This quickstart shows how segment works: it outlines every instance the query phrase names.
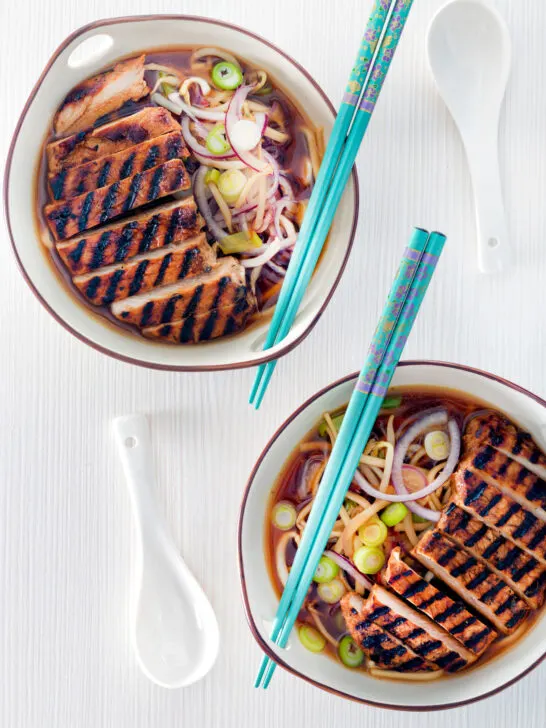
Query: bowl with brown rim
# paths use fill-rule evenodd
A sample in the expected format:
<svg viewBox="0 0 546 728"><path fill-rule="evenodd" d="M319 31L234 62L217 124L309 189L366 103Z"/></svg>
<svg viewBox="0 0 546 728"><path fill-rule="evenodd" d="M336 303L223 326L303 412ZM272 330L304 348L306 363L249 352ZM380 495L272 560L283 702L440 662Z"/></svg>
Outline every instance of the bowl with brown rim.
<svg viewBox="0 0 546 728"><path fill-rule="evenodd" d="M241 506L238 532L239 562L243 599L247 618L251 631L260 648L282 667L293 675L341 697L376 706L404 710L436 710L455 707L482 699L502 690L527 674L546 657L546 624L545 609L517 641L488 660L460 673L431 682L408 682L377 679L360 670L351 670L328 656L314 654L306 650L292 633L288 649L279 649L269 641L269 631L276 612L278 597L270 577L265 548L265 520L269 513L270 496L285 463L296 446L316 424L324 412L338 409L348 403L357 375L353 373L318 392L287 418L267 444L257 461L248 481ZM403 387L428 387L453 389L490 404L533 435L538 445L546 451L546 401L519 386L492 374L461 365L439 362L410 361L399 364L391 385Z"/></svg>
<svg viewBox="0 0 546 728"><path fill-rule="evenodd" d="M303 106L307 116L324 129L327 138L336 115L333 106L317 82L292 58L268 41L246 30L221 21L182 15L154 15L116 18L97 21L81 28L66 38L50 59L32 91L19 119L9 151L4 180L4 201L11 243L21 272L32 290L51 315L76 337L103 353L128 362L152 368L185 371L202 371L253 366L285 354L299 344L313 328L331 298L346 265L356 228L358 205L358 189L355 172L349 182L332 228L327 245L290 333L280 344L264 353L262 349L270 319L264 316L240 333L198 345L174 345L155 343L110 324L81 304L63 282L40 241L36 220L36 174L47 125L65 95L78 83L115 60L148 49L171 48L175 46L215 46L234 51L239 57L266 69L285 92ZM97 41L90 53L85 50L93 39Z"/></svg>

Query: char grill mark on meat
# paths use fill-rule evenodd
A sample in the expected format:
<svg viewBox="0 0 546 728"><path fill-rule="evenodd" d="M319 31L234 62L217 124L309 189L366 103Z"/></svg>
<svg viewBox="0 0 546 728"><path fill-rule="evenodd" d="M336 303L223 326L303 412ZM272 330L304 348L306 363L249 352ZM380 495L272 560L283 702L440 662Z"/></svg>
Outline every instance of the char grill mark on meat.
<svg viewBox="0 0 546 728"><path fill-rule="evenodd" d="M483 615L497 628L506 634L512 633L529 614L529 606L520 598L484 564L455 544L436 529L425 534L413 549L411 554L469 604Z"/></svg>
<svg viewBox="0 0 546 728"><path fill-rule="evenodd" d="M534 609L539 608L544 602L546 587L546 567L542 566L535 558L495 531L453 503L450 503L442 515L437 525L438 529L477 558L482 560L521 597Z"/></svg>
<svg viewBox="0 0 546 728"><path fill-rule="evenodd" d="M366 618L364 600L355 593L349 592L342 598L340 603L345 622L353 638L366 655L381 668L403 672L432 671L434 666L380 627Z"/></svg>
<svg viewBox="0 0 546 728"><path fill-rule="evenodd" d="M96 128L80 132L59 140L55 140L47 144L46 153L49 174L54 176L62 172L68 174L68 168L95 161L131 148L170 132L180 132L180 126L169 111L161 107L146 107L135 114L118 119Z"/></svg>
<svg viewBox="0 0 546 728"><path fill-rule="evenodd" d="M164 283L170 283L179 279L181 270L186 270L188 276L200 274L205 271L209 271L214 263L214 256L207 243L203 233L193 239L163 247L148 253L131 258L122 264L108 266L74 278L73 282L91 304L98 305L106 305L151 289Z"/></svg>
<svg viewBox="0 0 546 728"><path fill-rule="evenodd" d="M203 224L193 198L188 198L157 206L145 212L124 218L119 221L84 234L84 236L57 243L57 252L72 275L79 275L115 263L121 263L134 256L177 242L196 236Z"/></svg>
<svg viewBox="0 0 546 728"><path fill-rule="evenodd" d="M175 131L150 140L144 143L78 166L63 170L48 176L50 190L55 201L76 197L86 192L101 188L163 164L173 159L185 159L189 155L181 133Z"/></svg>
<svg viewBox="0 0 546 728"><path fill-rule="evenodd" d="M401 553L399 548L395 548L391 553L385 574L386 584L396 593L424 614L428 616L475 655L480 656L497 636L496 632L469 612L465 604L450 597L425 580L410 567L401 560Z"/></svg>
<svg viewBox="0 0 546 728"><path fill-rule="evenodd" d="M64 240L84 232L156 199L178 191L188 189L191 184L182 160L172 160L162 165L113 184L62 202L56 202L45 206L46 220L56 240Z"/></svg>
<svg viewBox="0 0 546 728"><path fill-rule="evenodd" d="M463 461L453 476L455 490L453 499L455 503L472 514L516 544L536 558L542 565L546 565L546 524L501 491L483 480L478 473L473 470L470 462Z"/></svg>

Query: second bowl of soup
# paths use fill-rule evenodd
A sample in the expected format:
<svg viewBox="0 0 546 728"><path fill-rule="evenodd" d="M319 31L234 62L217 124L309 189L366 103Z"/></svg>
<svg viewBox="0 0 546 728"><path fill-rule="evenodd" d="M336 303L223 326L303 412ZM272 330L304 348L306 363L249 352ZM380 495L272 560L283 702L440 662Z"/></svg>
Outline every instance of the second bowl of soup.
<svg viewBox="0 0 546 728"><path fill-rule="evenodd" d="M546 403L517 386L485 373L454 365L409 362L399 365L390 391L363 452L360 465L329 538L286 652L269 643L268 632L295 556L355 380L352 376L327 388L306 403L280 428L258 461L247 488L241 513L239 540L243 594L252 631L263 650L291 672L346 697L396 708L436 709L479 699L508 685L543 659L546 651L546 622L542 616L546 592Z"/></svg>

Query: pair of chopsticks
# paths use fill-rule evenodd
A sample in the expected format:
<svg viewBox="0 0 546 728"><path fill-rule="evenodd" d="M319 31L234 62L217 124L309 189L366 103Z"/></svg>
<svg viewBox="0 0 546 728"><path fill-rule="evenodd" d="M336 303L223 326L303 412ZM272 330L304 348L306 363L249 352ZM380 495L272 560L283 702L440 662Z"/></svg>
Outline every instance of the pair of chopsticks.
<svg viewBox="0 0 546 728"><path fill-rule="evenodd" d="M374 4L348 84L315 183L282 286L264 346L264 350L280 343L289 332L317 263L368 125L410 10L413 0L375 0ZM258 410L276 365L276 359L259 366L249 400Z"/></svg>
<svg viewBox="0 0 546 728"><path fill-rule="evenodd" d="M354 389L321 481L277 610L270 638L277 647L285 647L290 633L303 604L320 559L325 549L331 532L386 394L395 370L444 246L445 236L436 232L430 233L416 228L409 245L405 251L382 315L373 337L367 357ZM268 656L264 656L255 684L267 689L276 665Z"/></svg>

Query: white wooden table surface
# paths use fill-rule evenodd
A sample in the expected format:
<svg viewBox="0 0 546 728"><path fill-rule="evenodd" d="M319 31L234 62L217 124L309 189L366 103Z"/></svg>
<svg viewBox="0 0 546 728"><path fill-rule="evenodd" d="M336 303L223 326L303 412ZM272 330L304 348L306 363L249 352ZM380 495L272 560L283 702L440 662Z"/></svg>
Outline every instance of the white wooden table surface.
<svg viewBox="0 0 546 728"><path fill-rule="evenodd" d="M441 722L454 728L543 728L546 721L545 664L511 688L490 700L439 715L396 713L345 703L279 671L268 693L253 691L252 684L260 655L246 625L240 598L236 554L236 525L241 494L253 462L278 424L305 398L334 379L359 367L410 226L417 224L446 231L449 242L431 291L407 348L407 356L451 360L489 369L546 397L546 245L544 241L546 185L546 85L544 81L546 4L538 0L496 0L509 25L514 47L513 70L501 126L499 150L516 265L503 276L484 278L476 270L474 218L470 182L460 140L432 85L423 51L427 23L443 0L416 0L404 37L360 155L361 217L350 265L329 308L309 338L280 364L262 411L257 415L245 404L254 373L249 370L219 374L181 375L142 370L106 358L69 336L42 308L18 274L3 225L0 249L0 727L5 728L126 728L192 726L197 728L316 727L433 728ZM33 84L56 46L76 27L103 16L158 12L183 12L222 18L264 35L305 65L337 104L372 0L183 0L178 3L149 0L8 0L0 3L1 143L3 160L18 115ZM184 556L209 593L217 611L222 633L222 652L214 669L203 682L183 691L168 692L152 685L137 669L128 639L128 597L134 545L129 503L108 425L113 417L136 410L150 413L162 504Z"/></svg>

